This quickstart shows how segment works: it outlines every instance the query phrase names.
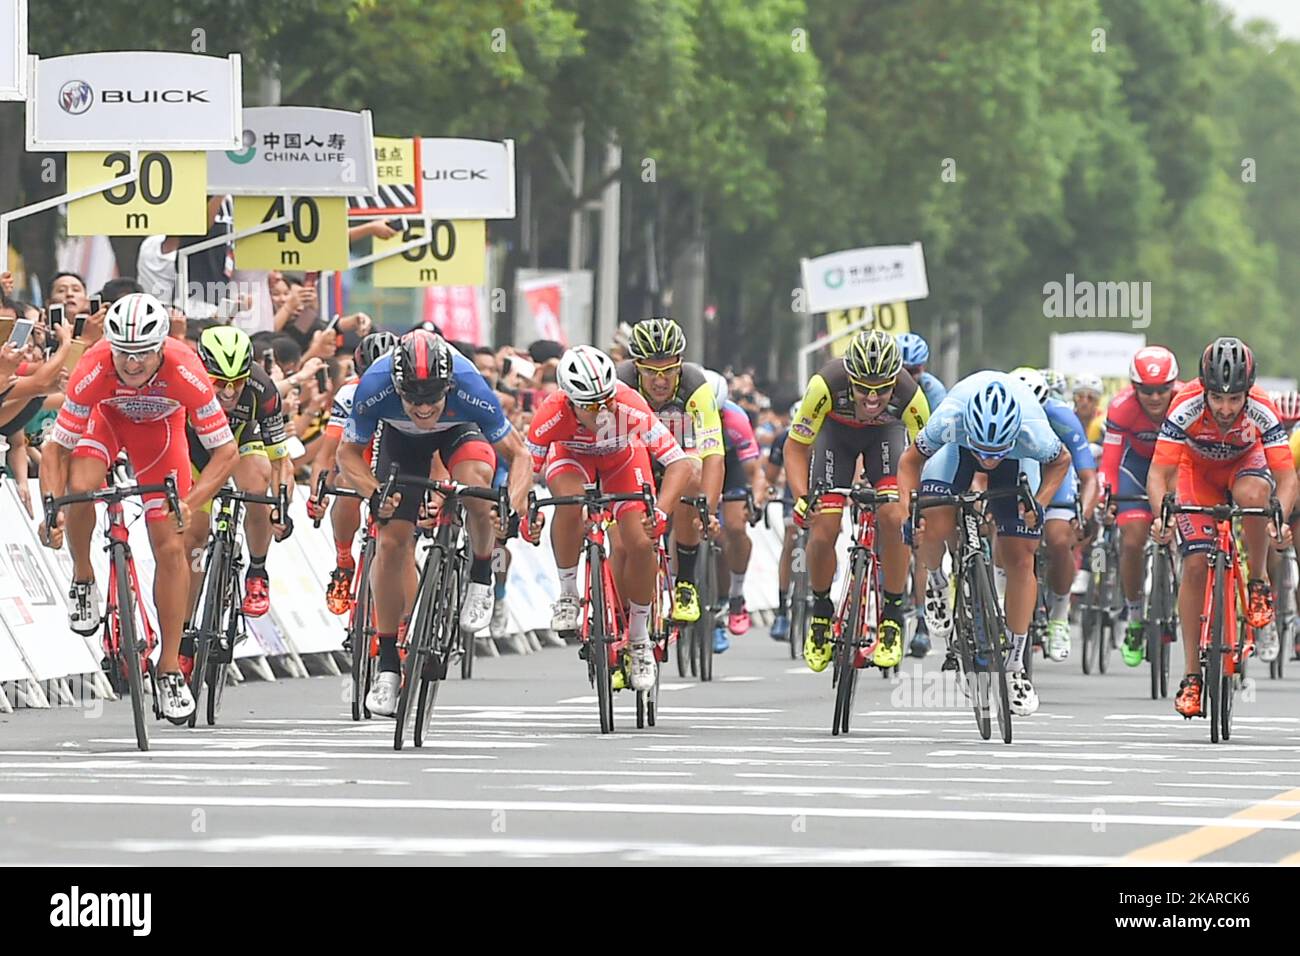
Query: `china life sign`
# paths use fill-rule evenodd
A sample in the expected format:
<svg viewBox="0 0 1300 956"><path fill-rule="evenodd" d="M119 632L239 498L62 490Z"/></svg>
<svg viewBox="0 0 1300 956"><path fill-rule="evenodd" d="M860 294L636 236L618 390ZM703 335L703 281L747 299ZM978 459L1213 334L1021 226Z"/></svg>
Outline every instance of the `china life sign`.
<svg viewBox="0 0 1300 956"><path fill-rule="evenodd" d="M240 149L208 153L208 183L210 192L247 196L361 196L376 192L377 182L371 115L369 111L354 112L310 107L261 107L244 109Z"/></svg>

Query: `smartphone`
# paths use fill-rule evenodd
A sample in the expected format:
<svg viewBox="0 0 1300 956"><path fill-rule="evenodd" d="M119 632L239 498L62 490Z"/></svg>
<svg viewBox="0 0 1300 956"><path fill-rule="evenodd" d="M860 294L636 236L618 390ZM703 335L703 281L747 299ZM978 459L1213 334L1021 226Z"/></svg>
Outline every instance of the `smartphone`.
<svg viewBox="0 0 1300 956"><path fill-rule="evenodd" d="M327 391L328 383L326 369L322 367L317 369L315 375L318 392L323 394Z"/></svg>
<svg viewBox="0 0 1300 956"><path fill-rule="evenodd" d="M97 314L100 310L102 306L102 297L97 295L90 299L90 314L93 315Z"/></svg>
<svg viewBox="0 0 1300 956"><path fill-rule="evenodd" d="M274 352L272 348L267 348L262 353L262 362L264 370L268 375L271 374L274 364Z"/></svg>
<svg viewBox="0 0 1300 956"><path fill-rule="evenodd" d="M320 271L311 271L306 273L304 280L304 286L308 288L314 288L317 286L320 274Z"/></svg>
<svg viewBox="0 0 1300 956"><path fill-rule="evenodd" d="M385 224L390 228L398 232L404 233L408 227L406 218L396 218L394 219L385 220Z"/></svg>
<svg viewBox="0 0 1300 956"><path fill-rule="evenodd" d="M524 379L531 379L534 375L537 367L530 361L520 357L516 356L511 359L510 370L517 373Z"/></svg>
<svg viewBox="0 0 1300 956"><path fill-rule="evenodd" d="M48 324L52 329L62 325L65 315L65 306L62 304L52 304L47 308Z"/></svg>
<svg viewBox="0 0 1300 956"><path fill-rule="evenodd" d="M87 345L84 341L74 340L70 345L69 350L64 363L64 369L71 374L85 352Z"/></svg>
<svg viewBox="0 0 1300 956"><path fill-rule="evenodd" d="M86 314L75 316L74 325L74 339L80 339L83 333L85 324L88 317Z"/></svg>
<svg viewBox="0 0 1300 956"><path fill-rule="evenodd" d="M328 322L325 327L325 332L334 331L341 318L340 314L336 313Z"/></svg>
<svg viewBox="0 0 1300 956"><path fill-rule="evenodd" d="M8 343L20 350L25 348L35 325L35 320L23 317L16 320L10 332Z"/></svg>
<svg viewBox="0 0 1300 956"><path fill-rule="evenodd" d="M526 413L532 413L534 404L534 389L520 390L521 409Z"/></svg>

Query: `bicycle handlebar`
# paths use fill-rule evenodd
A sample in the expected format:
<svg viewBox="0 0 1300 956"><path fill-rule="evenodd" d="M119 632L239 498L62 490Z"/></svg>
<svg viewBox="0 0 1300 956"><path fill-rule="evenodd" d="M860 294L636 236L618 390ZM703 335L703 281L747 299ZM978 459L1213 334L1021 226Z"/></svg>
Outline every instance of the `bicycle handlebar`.
<svg viewBox="0 0 1300 956"><path fill-rule="evenodd" d="M980 492L965 492L957 494L925 495L914 493L911 510L913 527L919 523L921 512L929 508L954 506L965 507L992 500L1017 496L1024 508L1037 511L1037 503L1030 490L1027 478L1021 473L1016 486L1012 488L990 489Z"/></svg>
<svg viewBox="0 0 1300 956"><path fill-rule="evenodd" d="M598 492L594 487L586 490L583 495L554 496L544 499L538 499L535 490L530 490L528 500L527 527L531 528L534 523L541 508L546 507L573 506L584 506L590 511L602 509L611 504L620 502L639 501L645 505L648 514L653 513L655 506L654 494L649 483L643 483L640 492L606 494ZM533 541L534 546L539 542Z"/></svg>
<svg viewBox="0 0 1300 956"><path fill-rule="evenodd" d="M277 494L273 496L260 495L241 491L235 488L224 487L214 496L214 500L224 500L239 501L245 504L255 504L268 505L272 507L271 520L273 524L282 524L284 518L288 518L289 504L287 485L282 483Z"/></svg>
<svg viewBox="0 0 1300 956"><path fill-rule="evenodd" d="M43 501L47 534L56 524L60 509L70 504L89 503L116 503L126 498L161 493L165 495L179 528L180 524L179 498L174 477L168 476L163 483L147 485L116 485L90 492L60 496L46 495Z"/></svg>
<svg viewBox="0 0 1300 956"><path fill-rule="evenodd" d="M1192 505L1179 503L1175 493L1169 492L1163 497L1161 509L1161 520L1163 525L1168 526L1170 516L1181 514L1200 514L1212 516L1216 522L1242 517L1260 517L1270 519L1279 537L1282 533L1283 519L1280 503L1276 497L1272 497L1267 507L1243 507L1227 503L1211 505Z"/></svg>

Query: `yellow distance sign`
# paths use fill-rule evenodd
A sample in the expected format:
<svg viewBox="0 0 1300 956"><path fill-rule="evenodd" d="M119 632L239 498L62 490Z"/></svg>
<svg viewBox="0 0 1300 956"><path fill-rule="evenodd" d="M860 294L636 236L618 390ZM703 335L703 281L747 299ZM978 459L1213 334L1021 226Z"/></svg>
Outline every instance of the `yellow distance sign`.
<svg viewBox="0 0 1300 956"><path fill-rule="evenodd" d="M207 208L207 161L206 152L139 152L139 176L136 181L69 203L66 229L69 235L141 236L162 234L183 236L204 235L209 227ZM67 179L69 192L74 192L105 183L130 171L130 154L124 151L106 153L67 153Z"/></svg>
<svg viewBox="0 0 1300 956"><path fill-rule="evenodd" d="M235 256L240 268L260 270L325 271L341 271L347 268L349 251L348 236L347 201L345 197L294 197L289 207L291 222L235 242ZM237 232L253 228L286 215L286 200L282 197L249 197L235 196L234 201L234 227Z"/></svg>
<svg viewBox="0 0 1300 956"><path fill-rule="evenodd" d="M484 220L433 220L432 227L434 235L432 243L374 262L373 283L377 287L478 286L486 281L486 229ZM377 254L426 236L423 222L413 224L401 234L388 240L374 239L373 252Z"/></svg>
<svg viewBox="0 0 1300 956"><path fill-rule="evenodd" d="M898 335L910 331L908 304L904 301L874 306L874 321L869 325L859 328L856 332L868 331L876 328ZM865 313L865 307L856 307L851 309L826 312L827 333L836 334L862 320ZM844 335L831 343L831 352L834 357L841 357L846 354L853 340L852 336Z"/></svg>

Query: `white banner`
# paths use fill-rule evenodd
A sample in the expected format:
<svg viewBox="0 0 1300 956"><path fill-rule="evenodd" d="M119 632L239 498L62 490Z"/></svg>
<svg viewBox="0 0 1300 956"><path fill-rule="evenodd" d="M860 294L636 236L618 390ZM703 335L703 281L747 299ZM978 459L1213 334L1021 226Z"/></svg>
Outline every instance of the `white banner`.
<svg viewBox="0 0 1300 956"><path fill-rule="evenodd" d="M498 141L450 138L422 138L420 155L424 215L447 219L513 219L515 215L515 173L513 140Z"/></svg>
<svg viewBox="0 0 1300 956"><path fill-rule="evenodd" d="M353 112L324 108L276 106L243 109L242 149L208 152L208 192L238 195L339 196L367 195L377 192L378 185L371 115L369 111Z"/></svg>
<svg viewBox="0 0 1300 956"><path fill-rule="evenodd" d="M26 0L0 0L0 101L9 100L22 101L26 99L28 74L27 65L27 35L28 29Z"/></svg>
<svg viewBox="0 0 1300 956"><path fill-rule="evenodd" d="M1093 373L1105 378L1128 378L1131 363L1134 353L1146 345L1146 338L1143 334L1111 332L1078 332L1074 333L1055 333L1050 336L1049 367L1066 374Z"/></svg>
<svg viewBox="0 0 1300 956"><path fill-rule="evenodd" d="M131 149L211 150L241 149L241 121L242 85L239 54L225 58L183 53L134 51L79 54L48 59L31 56L26 122L28 151L93 151Z"/></svg>
<svg viewBox="0 0 1300 956"><path fill-rule="evenodd" d="M842 251L811 259L801 259L802 283L807 296L805 312L818 313L861 306L928 298L928 285L922 245L916 242L905 246L883 246Z"/></svg>

